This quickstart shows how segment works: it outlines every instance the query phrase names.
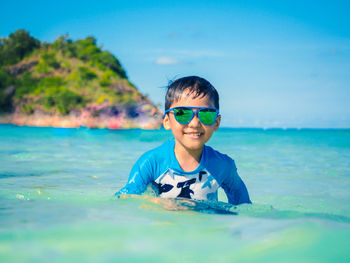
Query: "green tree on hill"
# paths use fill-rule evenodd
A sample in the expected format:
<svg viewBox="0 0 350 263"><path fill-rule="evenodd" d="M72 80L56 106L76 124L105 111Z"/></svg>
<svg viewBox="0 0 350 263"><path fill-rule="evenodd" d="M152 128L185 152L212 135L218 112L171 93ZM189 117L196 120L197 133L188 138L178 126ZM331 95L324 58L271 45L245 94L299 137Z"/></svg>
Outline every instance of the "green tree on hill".
<svg viewBox="0 0 350 263"><path fill-rule="evenodd" d="M34 38L29 35L28 31L20 29L11 34L10 34L8 38L0 38L0 67L6 65L11 65L16 63L23 59L27 55L35 49L40 47L40 42Z"/></svg>
<svg viewBox="0 0 350 263"><path fill-rule="evenodd" d="M127 74L122 67L117 58L114 57L111 53L106 51L102 51L96 44L96 39L91 36L85 38L85 39L73 41L66 36L61 36L56 39L56 41L51 45L54 50L61 51L65 55L71 57L75 57L84 61L90 64L90 65L98 67L101 70L107 70L109 69L113 71L122 78L127 78Z"/></svg>

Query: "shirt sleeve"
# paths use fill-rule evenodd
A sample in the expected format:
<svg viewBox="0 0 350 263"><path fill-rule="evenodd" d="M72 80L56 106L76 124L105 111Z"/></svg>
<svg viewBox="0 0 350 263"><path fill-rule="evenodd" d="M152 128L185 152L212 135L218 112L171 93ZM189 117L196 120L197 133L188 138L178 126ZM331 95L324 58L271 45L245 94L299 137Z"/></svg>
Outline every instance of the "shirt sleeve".
<svg viewBox="0 0 350 263"><path fill-rule="evenodd" d="M249 195L246 187L244 183L238 174L236 166L233 160L232 161L232 165L230 169L230 171L228 175L225 179L222 184L222 188L223 188L228 198L229 203L233 204L234 205L238 205L244 203L252 203L249 197Z"/></svg>
<svg viewBox="0 0 350 263"><path fill-rule="evenodd" d="M128 182L124 187L114 194L118 196L122 194L137 194L139 195L143 193L146 189L151 180L153 172L152 171L152 166L150 162L149 157L146 153L144 155L140 157L136 163L135 163L130 172Z"/></svg>

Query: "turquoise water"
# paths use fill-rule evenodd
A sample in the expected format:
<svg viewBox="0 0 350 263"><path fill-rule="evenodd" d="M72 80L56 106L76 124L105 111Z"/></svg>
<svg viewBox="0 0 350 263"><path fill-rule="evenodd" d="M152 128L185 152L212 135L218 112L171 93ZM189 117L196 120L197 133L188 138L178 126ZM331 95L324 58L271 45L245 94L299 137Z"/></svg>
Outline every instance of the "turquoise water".
<svg viewBox="0 0 350 263"><path fill-rule="evenodd" d="M218 150L228 154L235 159L239 173L247 185L253 204L230 207L239 214L218 214L213 211L169 210L147 198L114 199L113 194L125 184L131 166L142 153L159 145L172 136L168 131L67 129L18 127L0 124L0 262L210 262L350 262L350 130L302 130L220 129L208 143ZM225 202L225 195L220 191L219 199Z"/></svg>

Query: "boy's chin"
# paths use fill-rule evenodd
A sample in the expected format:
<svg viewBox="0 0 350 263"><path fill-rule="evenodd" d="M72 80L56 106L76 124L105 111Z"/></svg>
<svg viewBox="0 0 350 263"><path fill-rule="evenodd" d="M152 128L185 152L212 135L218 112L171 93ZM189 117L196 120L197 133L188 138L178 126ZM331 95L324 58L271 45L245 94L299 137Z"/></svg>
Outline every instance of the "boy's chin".
<svg viewBox="0 0 350 263"><path fill-rule="evenodd" d="M187 150L195 151L202 150L203 146L204 146L204 142L198 141L190 141L192 142L188 142L184 144L185 148L189 149Z"/></svg>

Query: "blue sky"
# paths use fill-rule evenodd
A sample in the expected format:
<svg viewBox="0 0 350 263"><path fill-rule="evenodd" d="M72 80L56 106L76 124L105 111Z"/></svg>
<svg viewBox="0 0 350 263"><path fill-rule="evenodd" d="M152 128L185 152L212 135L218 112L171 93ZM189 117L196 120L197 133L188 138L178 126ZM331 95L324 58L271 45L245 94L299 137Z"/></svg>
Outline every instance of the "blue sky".
<svg viewBox="0 0 350 263"><path fill-rule="evenodd" d="M213 1L64 1L2 1L0 3L1 14L0 21L0 37L6 37L12 32L20 28L27 29L35 37L43 41L52 42L59 35L68 34L74 40L91 35L96 37L99 44L112 53L120 60L130 79L142 92L148 94L154 102L163 105L165 91L162 87L166 86L168 80L189 75L199 75L209 80L219 91L223 127L277 127L350 128L350 18L350 1L342 1Z"/></svg>

